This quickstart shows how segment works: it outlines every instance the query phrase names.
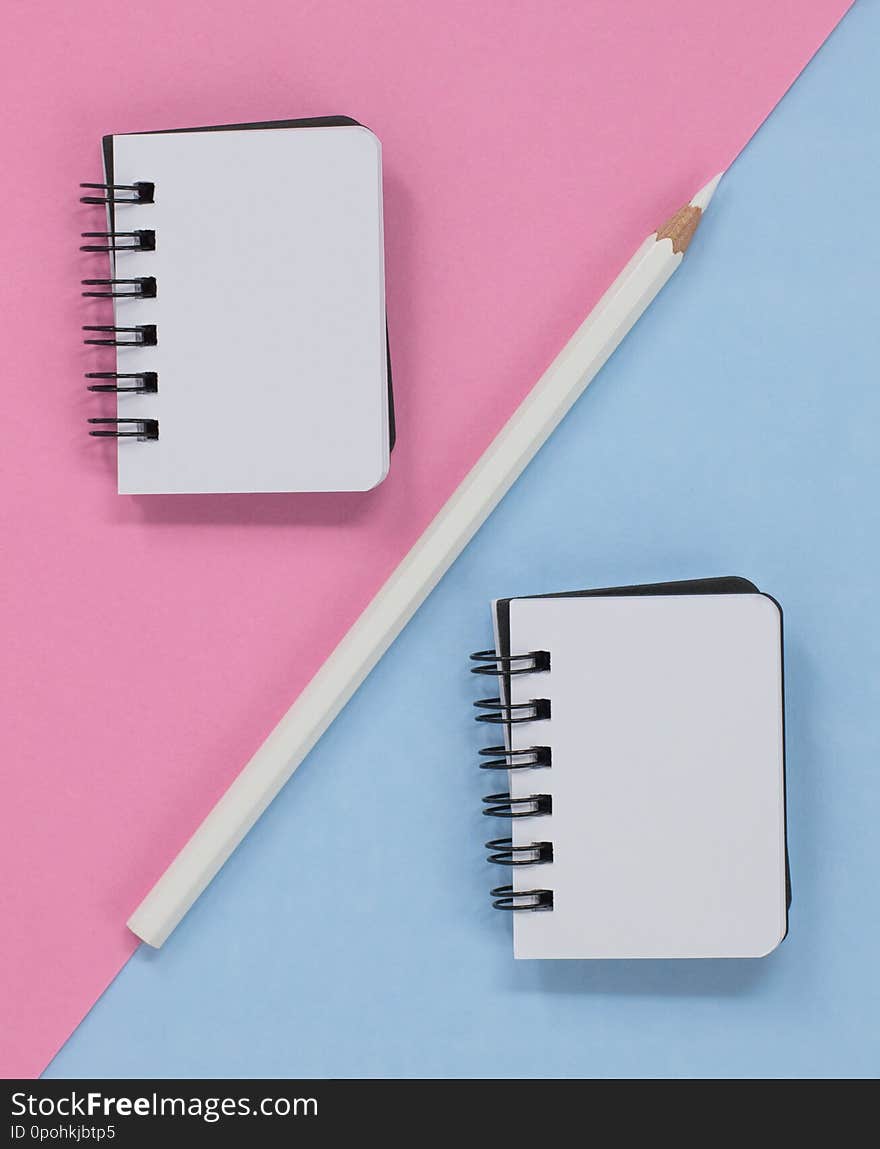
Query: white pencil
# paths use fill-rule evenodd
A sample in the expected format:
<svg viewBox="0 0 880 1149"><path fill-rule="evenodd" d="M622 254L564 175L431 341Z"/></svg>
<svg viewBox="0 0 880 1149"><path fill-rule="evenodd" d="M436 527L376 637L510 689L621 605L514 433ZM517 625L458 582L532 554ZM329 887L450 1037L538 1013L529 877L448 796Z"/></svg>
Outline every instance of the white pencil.
<svg viewBox="0 0 880 1149"><path fill-rule="evenodd" d="M161 946L352 695L679 265L721 177L720 173L658 231L649 236L468 474L261 747L251 759L128 920L128 927L150 946Z"/></svg>

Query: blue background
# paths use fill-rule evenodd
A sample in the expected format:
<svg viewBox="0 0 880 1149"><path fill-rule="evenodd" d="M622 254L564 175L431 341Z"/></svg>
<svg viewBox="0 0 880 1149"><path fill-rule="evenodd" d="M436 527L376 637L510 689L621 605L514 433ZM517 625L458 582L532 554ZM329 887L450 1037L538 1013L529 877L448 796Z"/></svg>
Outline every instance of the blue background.
<svg viewBox="0 0 880 1149"><path fill-rule="evenodd" d="M874 1075L880 1068L880 925L876 909L880 812L880 626L877 609L880 388L877 323L878 85L880 6L858 3L724 180L681 274L677 275L161 953L142 946L47 1070L47 1076L461 1076ZM468 651L491 643L487 600L496 595L728 574L745 574L782 601L786 622L789 836L795 896L788 941L765 961L513 963L509 918L490 910L486 891L498 876L484 861L478 730L469 719L475 684L465 666Z"/></svg>

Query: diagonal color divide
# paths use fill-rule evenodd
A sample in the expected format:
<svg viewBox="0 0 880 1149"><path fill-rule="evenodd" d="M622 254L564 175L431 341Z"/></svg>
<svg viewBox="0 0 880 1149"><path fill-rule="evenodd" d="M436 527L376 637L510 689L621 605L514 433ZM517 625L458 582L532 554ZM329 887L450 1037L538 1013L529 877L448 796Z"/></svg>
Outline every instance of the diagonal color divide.
<svg viewBox="0 0 880 1149"><path fill-rule="evenodd" d="M629 250L711 175L729 165L848 7L842 0L639 1L596 5L523 3L500 24L493 11L456 1L440 5L374 4L349 2L294 12L283 2L262 5L263 20L241 24L239 4L219 0L206 27L199 11L156 0L149 9L150 91L131 84L132 48L144 35L139 10L120 9L110 22L94 9L46 21L42 3L16 7L4 27L12 101L2 129L4 153L17 177L8 191L6 257L18 273L0 283L0 310L7 320L5 428L2 527L8 549L0 573L4 712L0 844L4 938L0 958L0 1074L38 1074L134 949L124 920L322 661L617 272ZM281 115L347 111L368 123L383 140L386 170L389 318L400 434L388 482L371 495L352 497L118 498L111 454L88 442L80 427L92 408L80 391L82 372L108 366L80 350L78 280L99 267L75 257L84 219L75 204L78 181L99 178L99 138L104 132L264 118L269 108ZM608 227L584 233L586 218L605 218Z"/></svg>

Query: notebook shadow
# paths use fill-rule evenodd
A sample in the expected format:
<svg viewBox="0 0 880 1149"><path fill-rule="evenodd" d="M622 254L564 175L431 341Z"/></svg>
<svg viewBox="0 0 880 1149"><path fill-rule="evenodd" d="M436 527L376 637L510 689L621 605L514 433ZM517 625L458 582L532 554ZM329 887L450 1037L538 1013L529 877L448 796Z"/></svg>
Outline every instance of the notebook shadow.
<svg viewBox="0 0 880 1149"><path fill-rule="evenodd" d="M512 972L513 991L536 991L549 994L609 996L692 998L733 997L748 993L769 976L775 958L771 956L765 959L664 960L609 960L546 962L518 962Z"/></svg>
<svg viewBox="0 0 880 1149"><path fill-rule="evenodd" d="M131 504L145 522L185 526L278 526L337 527L351 525L370 517L388 494L385 483L371 491L350 493L266 494L155 495L131 496Z"/></svg>

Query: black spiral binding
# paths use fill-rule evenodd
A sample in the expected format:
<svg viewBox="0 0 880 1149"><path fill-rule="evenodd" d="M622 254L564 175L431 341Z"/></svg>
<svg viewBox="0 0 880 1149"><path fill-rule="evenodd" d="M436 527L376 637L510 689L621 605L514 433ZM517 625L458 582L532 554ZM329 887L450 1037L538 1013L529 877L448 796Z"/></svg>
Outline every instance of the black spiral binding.
<svg viewBox="0 0 880 1149"><path fill-rule="evenodd" d="M86 338L82 341L87 345L108 346L154 346L157 342L157 330L155 325L122 326L112 325L89 325L82 328L84 332L100 333L109 337L93 338Z"/></svg>
<svg viewBox="0 0 880 1149"><path fill-rule="evenodd" d="M134 251L153 251L156 247L156 236L154 230L144 229L133 231L114 231L82 232L81 237L85 239L99 239L105 241L100 244L91 244L81 245L80 250L85 252L100 253ZM131 242L120 243L119 240L130 240Z"/></svg>
<svg viewBox="0 0 880 1149"><path fill-rule="evenodd" d="M81 196L80 201L85 204L96 205L114 205L144 203L154 203L155 186L152 182L140 181L130 185L95 183L81 183L80 188L102 191L101 196L89 195Z"/></svg>
<svg viewBox="0 0 880 1149"><path fill-rule="evenodd" d="M137 380L137 383L119 385L119 383L104 383L88 385L87 391L103 393L109 392L116 393L155 393L158 389L158 377L156 372L136 372L132 373L110 372L88 372L85 378L92 379Z"/></svg>
<svg viewBox="0 0 880 1149"><path fill-rule="evenodd" d="M499 696L477 700L473 705L482 712L475 716L477 722L510 726L551 718L551 702L545 698L533 698L521 703L512 703ZM471 667L472 674L493 675L507 681L514 675L550 671L550 654L545 651L532 651L519 655L501 655L492 650L482 650L469 656L479 665ZM511 771L552 767L552 752L549 746L539 745L511 750L505 745L493 745L479 751L482 769ZM522 795L500 792L483 797L483 814L490 817L517 819L552 814L552 796L543 792ZM545 864L553 861L553 843L545 840L514 845L512 837L487 840L488 861L494 864L515 867ZM503 911L522 912L553 910L553 891L548 889L515 890L511 884L491 889L492 907Z"/></svg>
<svg viewBox="0 0 880 1149"><path fill-rule="evenodd" d="M508 791L484 796L483 801L486 807L483 811L484 815L497 817L516 818L552 813L552 799L550 795L542 794L535 794L524 796L512 796Z"/></svg>
<svg viewBox="0 0 880 1149"><path fill-rule="evenodd" d="M482 664L471 668L472 674L496 676L500 673L507 675L516 675L550 669L550 657L547 651L532 651L524 655L499 656L494 650L481 650L470 655L470 660Z"/></svg>
<svg viewBox="0 0 880 1149"><path fill-rule="evenodd" d="M503 745L494 745L480 750L479 755L490 759L479 763L480 769L512 771L520 769L528 769L550 766L552 758L550 747L546 746L534 746L527 748L512 750Z"/></svg>
<svg viewBox="0 0 880 1149"><path fill-rule="evenodd" d="M109 207L111 230L82 232L82 238L90 242L82 244L80 250L92 253L150 252L156 250L156 232L151 229L116 231L113 208L118 205L150 204L155 202L155 184L149 181L139 181L132 184L83 183L79 186L91 194L80 195L81 203ZM157 296L157 282L154 276L124 277L82 279L83 296L88 298L151 299ZM85 344L105 347L154 346L159 342L156 324L141 324L135 326L93 325L83 326ZM125 372L121 371L86 372L87 380L101 380L87 385L89 392L124 394L149 394L158 392L158 374L154 371ZM102 438L128 438L143 442L159 439L159 421L149 418L89 418L90 436Z"/></svg>
<svg viewBox="0 0 880 1149"><path fill-rule="evenodd" d="M553 861L553 846L551 842L536 842L525 845L514 846L511 837L491 840L486 843L486 847L490 852L487 859L490 863L508 866L518 866Z"/></svg>
<svg viewBox="0 0 880 1149"><path fill-rule="evenodd" d="M500 697L478 699L473 705L488 712L476 716L475 720L484 723L503 725L515 725L549 718L551 715L549 699L532 699L526 702L513 704L504 702Z"/></svg>
<svg viewBox="0 0 880 1149"><path fill-rule="evenodd" d="M112 425L115 429L90 430L89 434L96 437L109 437L120 438L133 437L141 441L158 440L158 421L154 419L142 419L132 418L128 419L110 418L88 418L89 424L98 425ZM125 426L132 426L132 430L121 430Z"/></svg>
<svg viewBox="0 0 880 1149"><path fill-rule="evenodd" d="M509 911L528 911L553 910L553 892L545 889L538 889L519 891L514 891L512 884L493 888L490 892L493 899L492 904L493 908Z"/></svg>
<svg viewBox="0 0 880 1149"><path fill-rule="evenodd" d="M83 286L107 288L103 290L97 290L85 291L81 293L84 297L105 298L155 298L157 293L156 279L152 277L140 277L131 279L110 278L106 279L86 279L81 281Z"/></svg>

